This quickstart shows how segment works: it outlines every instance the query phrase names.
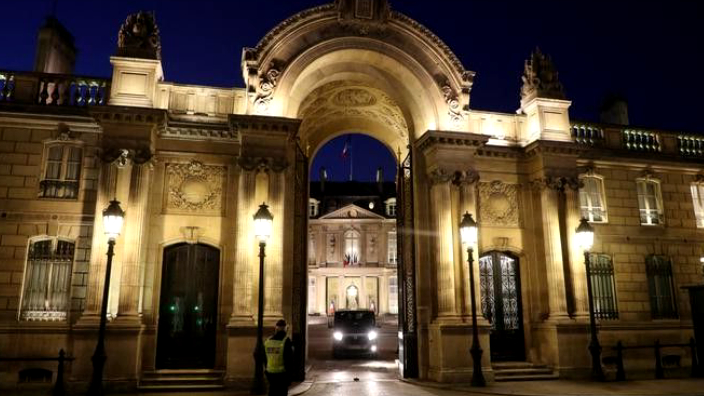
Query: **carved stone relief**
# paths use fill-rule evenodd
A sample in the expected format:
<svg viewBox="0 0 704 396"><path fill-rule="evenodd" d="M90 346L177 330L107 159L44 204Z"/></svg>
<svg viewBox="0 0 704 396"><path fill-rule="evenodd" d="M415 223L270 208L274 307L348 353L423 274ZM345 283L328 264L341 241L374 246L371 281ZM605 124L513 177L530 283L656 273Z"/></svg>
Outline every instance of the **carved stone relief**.
<svg viewBox="0 0 704 396"><path fill-rule="evenodd" d="M366 256L368 262L378 262L377 249L378 234L373 232L369 232L366 236L367 236L366 247L367 252Z"/></svg>
<svg viewBox="0 0 704 396"><path fill-rule="evenodd" d="M201 214L220 214L222 210L222 187L227 168L220 166L210 166L194 160L186 164L166 164L167 182L166 207L167 211L188 212L197 212Z"/></svg>
<svg viewBox="0 0 704 396"><path fill-rule="evenodd" d="M512 184L507 184L500 181L479 183L480 220L484 224L506 226L520 226L518 198L518 185Z"/></svg>
<svg viewBox="0 0 704 396"><path fill-rule="evenodd" d="M337 242L335 234L329 233L331 234L327 234L326 249L326 261L329 262L336 262L336 255L335 257L336 250L336 246Z"/></svg>
<svg viewBox="0 0 704 396"><path fill-rule="evenodd" d="M153 13L140 11L127 17L118 34L118 55L131 57L153 59L161 59L161 46L160 35Z"/></svg>

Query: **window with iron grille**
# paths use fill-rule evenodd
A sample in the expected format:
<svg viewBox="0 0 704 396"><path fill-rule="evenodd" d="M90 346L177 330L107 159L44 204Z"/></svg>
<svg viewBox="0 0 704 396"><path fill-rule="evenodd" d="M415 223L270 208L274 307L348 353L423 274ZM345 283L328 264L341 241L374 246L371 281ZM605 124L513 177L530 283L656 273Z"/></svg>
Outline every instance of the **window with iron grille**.
<svg viewBox="0 0 704 396"><path fill-rule="evenodd" d="M607 222L607 216L604 193L603 180L601 177L593 176L584 176L580 178L582 185L579 192L580 200L581 215L590 222Z"/></svg>
<svg viewBox="0 0 704 396"><path fill-rule="evenodd" d="M25 276L23 297L21 309L21 318L25 320L65 320L69 306L72 267L75 246L73 242L56 239L43 239L31 242L29 248Z"/></svg>
<svg viewBox="0 0 704 396"><path fill-rule="evenodd" d="M642 225L657 225L663 223L663 211L660 184L657 180L645 179L636 180L640 214L640 221Z"/></svg>
<svg viewBox="0 0 704 396"><path fill-rule="evenodd" d="M78 198L79 184L83 153L82 148L74 145L59 144L47 147L45 159L45 166L43 178L40 183L40 198L74 199Z"/></svg>
<svg viewBox="0 0 704 396"><path fill-rule="evenodd" d="M595 317L599 319L618 319L618 309L617 305L613 262L609 255L597 253L591 253L589 261L589 275L592 287L592 298L594 309Z"/></svg>
<svg viewBox="0 0 704 396"><path fill-rule="evenodd" d="M646 258L646 269L648 281L651 307L651 314L654 319L674 319L678 318L672 272L672 267L670 259L665 256L655 255L651 255Z"/></svg>

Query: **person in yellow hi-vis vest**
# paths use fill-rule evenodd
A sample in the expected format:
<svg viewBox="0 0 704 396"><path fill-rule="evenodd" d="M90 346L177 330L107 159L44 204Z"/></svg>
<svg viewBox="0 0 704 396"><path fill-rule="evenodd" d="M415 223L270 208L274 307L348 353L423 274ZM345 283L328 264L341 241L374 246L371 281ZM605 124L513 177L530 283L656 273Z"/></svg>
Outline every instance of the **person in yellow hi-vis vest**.
<svg viewBox="0 0 704 396"><path fill-rule="evenodd" d="M288 393L288 389L290 382L289 374L292 372L291 367L292 357L293 353L291 340L287 337L287 326L286 321L281 319L276 324L275 334L264 342L266 357L266 374L269 384L269 396L286 396Z"/></svg>

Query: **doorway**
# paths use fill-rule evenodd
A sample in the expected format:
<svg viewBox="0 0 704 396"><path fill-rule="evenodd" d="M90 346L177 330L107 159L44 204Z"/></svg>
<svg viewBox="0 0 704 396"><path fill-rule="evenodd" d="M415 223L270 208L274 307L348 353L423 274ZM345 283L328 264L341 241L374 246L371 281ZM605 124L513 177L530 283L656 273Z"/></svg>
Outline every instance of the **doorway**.
<svg viewBox="0 0 704 396"><path fill-rule="evenodd" d="M518 259L504 252L492 251L482 256L479 260L481 300L482 314L491 324L490 337L491 357L492 361L520 361L525 360L525 354L521 299L519 265Z"/></svg>
<svg viewBox="0 0 704 396"><path fill-rule="evenodd" d="M157 369L212 369L215 363L218 291L219 279L220 251L216 248L201 244L184 244L171 245L164 250L158 326L156 365Z"/></svg>

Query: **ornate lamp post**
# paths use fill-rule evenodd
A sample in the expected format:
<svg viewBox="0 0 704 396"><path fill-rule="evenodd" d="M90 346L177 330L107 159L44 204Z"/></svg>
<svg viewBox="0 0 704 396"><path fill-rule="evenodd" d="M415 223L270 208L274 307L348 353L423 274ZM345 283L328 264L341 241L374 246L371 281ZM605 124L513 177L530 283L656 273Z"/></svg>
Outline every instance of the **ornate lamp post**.
<svg viewBox="0 0 704 396"><path fill-rule="evenodd" d="M592 379L602 381L605 379L601 364L600 353L601 355L601 347L598 339L593 298L591 272L590 253L594 240L594 229L585 218L581 218L580 224L576 230L576 237L578 245L582 248L584 252L586 272L589 310L590 326L591 339L588 348L591 354L592 360Z"/></svg>
<svg viewBox="0 0 704 396"><path fill-rule="evenodd" d="M254 216L254 229L255 235L259 241L259 256L260 260L259 277L258 307L257 326L257 340L254 352L255 368L255 374L251 391L251 394L258 395L262 395L266 393L266 385L264 381L264 373L265 353L263 339L264 288L264 263L266 243L272 233L273 216L269 211L267 206L264 202Z"/></svg>
<svg viewBox="0 0 704 396"><path fill-rule="evenodd" d="M467 246L469 270L472 319L472 333L473 337L472 344L470 351L473 361L473 372L471 382L471 386L482 387L486 385L482 370L481 360L483 352L480 346L478 333L475 294L473 263L473 246L477 243L478 235L477 223L473 220L472 215L467 212L463 217L460 226L460 233L462 243Z"/></svg>
<svg viewBox="0 0 704 396"><path fill-rule="evenodd" d="M105 332L107 319L107 308L111 274L112 261L114 254L114 250L115 240L120 234L124 220L125 213L120 206L120 202L114 199L103 212L103 223L104 231L108 238L108 245L106 271L101 306L98 340L95 351L92 357L93 371L88 394L91 396L99 396L103 394L103 386L102 381L105 362L107 358L104 345Z"/></svg>

